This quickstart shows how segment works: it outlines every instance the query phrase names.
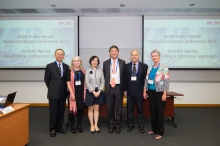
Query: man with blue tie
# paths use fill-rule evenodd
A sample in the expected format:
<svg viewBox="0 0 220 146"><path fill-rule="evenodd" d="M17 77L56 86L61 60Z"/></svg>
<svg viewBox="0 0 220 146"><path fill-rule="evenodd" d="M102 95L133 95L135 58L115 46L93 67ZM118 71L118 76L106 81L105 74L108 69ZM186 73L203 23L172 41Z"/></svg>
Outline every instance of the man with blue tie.
<svg viewBox="0 0 220 146"><path fill-rule="evenodd" d="M145 92L144 91L144 86L147 70L148 66L145 64L139 61L139 52L136 50L132 50L134 51L131 51L131 62L125 65L125 71L124 90L124 95L127 96L127 120L128 126L127 131L130 132L131 132L134 127L134 121L133 117L134 105L136 104L137 109L138 113L138 121L140 134L145 132L144 127L143 105L144 99L148 98L147 97Z"/></svg>
<svg viewBox="0 0 220 146"><path fill-rule="evenodd" d="M65 52L61 49L56 49L55 54L56 61L51 63L46 66L44 79L45 83L48 88L48 90L47 97L49 101L50 119L50 129L49 127L51 137L55 137L56 136L56 132L60 132L60 133L64 134L68 133L64 130L63 130L62 126L64 119L64 114L66 101L67 95L67 76L69 76L69 66L61 61L64 59Z"/></svg>

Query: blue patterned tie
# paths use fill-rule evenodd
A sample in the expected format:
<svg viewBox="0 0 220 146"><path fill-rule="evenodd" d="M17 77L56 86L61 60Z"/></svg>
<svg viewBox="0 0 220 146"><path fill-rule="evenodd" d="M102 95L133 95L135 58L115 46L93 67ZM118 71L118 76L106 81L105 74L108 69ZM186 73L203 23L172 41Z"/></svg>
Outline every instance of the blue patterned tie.
<svg viewBox="0 0 220 146"><path fill-rule="evenodd" d="M61 70L60 64L61 66L61 64L59 62L59 70L62 77Z"/></svg>
<svg viewBox="0 0 220 146"><path fill-rule="evenodd" d="M136 76L136 64L134 63L133 65L132 76Z"/></svg>

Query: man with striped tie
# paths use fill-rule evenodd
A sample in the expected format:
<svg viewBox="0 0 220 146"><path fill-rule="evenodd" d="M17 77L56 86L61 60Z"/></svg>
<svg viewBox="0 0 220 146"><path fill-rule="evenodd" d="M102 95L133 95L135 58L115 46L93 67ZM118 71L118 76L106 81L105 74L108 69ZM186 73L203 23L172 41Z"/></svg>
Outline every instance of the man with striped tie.
<svg viewBox="0 0 220 146"><path fill-rule="evenodd" d="M64 113L67 95L67 76L69 76L69 66L61 61L64 59L65 52L61 49L57 49L54 55L56 59L56 61L51 63L46 66L44 79L45 83L48 88L48 90L47 97L49 101L50 119L50 129L49 127L51 137L55 137L56 136L56 132L60 132L60 133L64 134L68 133L64 130L63 130L62 126L64 119Z"/></svg>

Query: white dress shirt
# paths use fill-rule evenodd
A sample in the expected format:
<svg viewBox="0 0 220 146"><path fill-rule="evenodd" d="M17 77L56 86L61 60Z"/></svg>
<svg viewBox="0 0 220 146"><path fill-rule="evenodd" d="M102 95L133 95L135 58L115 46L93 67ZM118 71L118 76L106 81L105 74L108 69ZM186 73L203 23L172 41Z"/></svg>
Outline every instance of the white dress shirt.
<svg viewBox="0 0 220 146"><path fill-rule="evenodd" d="M120 84L120 68L119 68L119 61L118 61L118 58L115 60L116 62L115 62L115 65L116 65L116 79L115 79L115 84ZM111 58L111 64L110 64L110 82L111 82L112 72L113 72L113 62L114 60ZM110 83L111 84L111 83Z"/></svg>

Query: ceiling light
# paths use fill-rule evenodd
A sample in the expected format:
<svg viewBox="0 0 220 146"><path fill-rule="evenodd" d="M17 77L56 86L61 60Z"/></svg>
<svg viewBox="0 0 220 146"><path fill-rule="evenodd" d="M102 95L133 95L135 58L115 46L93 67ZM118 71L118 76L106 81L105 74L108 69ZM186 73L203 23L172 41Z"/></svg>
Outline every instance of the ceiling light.
<svg viewBox="0 0 220 146"><path fill-rule="evenodd" d="M121 4L118 6L122 7L125 7L125 4Z"/></svg>

